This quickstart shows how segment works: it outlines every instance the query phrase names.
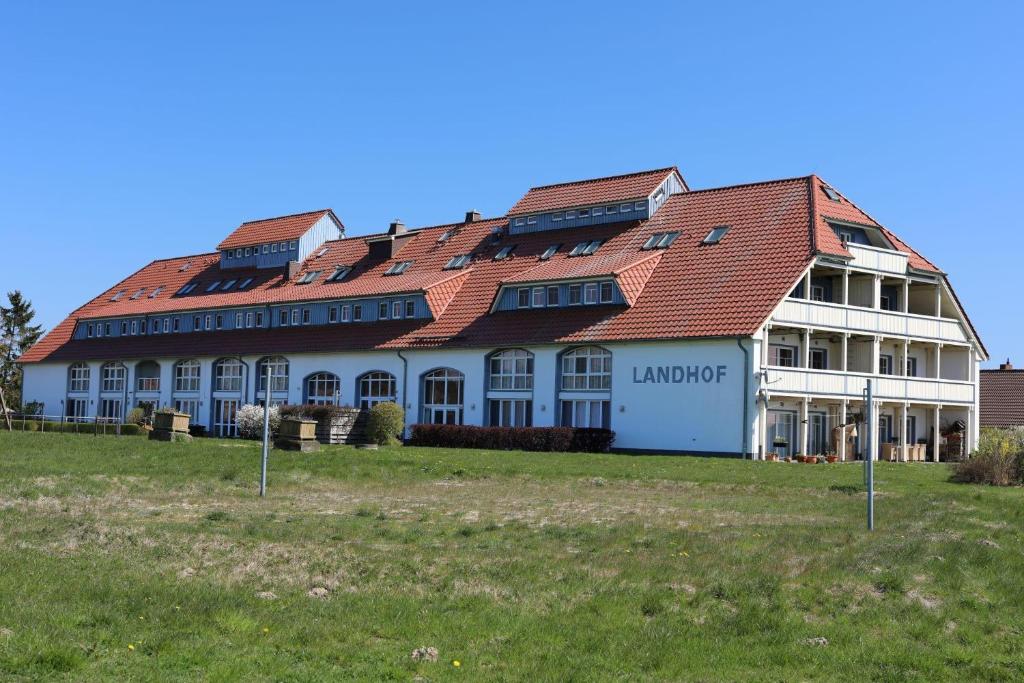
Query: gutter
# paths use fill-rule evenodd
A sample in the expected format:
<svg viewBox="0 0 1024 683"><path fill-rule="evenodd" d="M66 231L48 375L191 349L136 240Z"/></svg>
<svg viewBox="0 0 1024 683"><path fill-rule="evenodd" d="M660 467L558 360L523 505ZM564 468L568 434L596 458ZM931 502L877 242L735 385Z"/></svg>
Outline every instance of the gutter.
<svg viewBox="0 0 1024 683"><path fill-rule="evenodd" d="M409 404L407 393L408 363L407 358L402 354L402 350L400 349L396 351L397 356L402 360L403 364L402 390L403 404L408 404ZM405 409L403 405L403 413L405 413ZM404 429L403 432L407 430Z"/></svg>
<svg viewBox="0 0 1024 683"><path fill-rule="evenodd" d="M743 396L742 427L741 435L742 447L742 458L745 459L750 452L748 445L749 435L749 392L751 372L751 359L749 350L743 344L743 338L736 337L736 341L738 346L743 353L744 357Z"/></svg>

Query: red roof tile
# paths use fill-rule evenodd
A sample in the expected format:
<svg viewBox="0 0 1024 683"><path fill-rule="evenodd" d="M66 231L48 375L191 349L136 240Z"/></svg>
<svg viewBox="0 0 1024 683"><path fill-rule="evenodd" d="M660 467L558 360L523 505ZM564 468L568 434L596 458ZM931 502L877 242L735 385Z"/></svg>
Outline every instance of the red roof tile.
<svg viewBox="0 0 1024 683"><path fill-rule="evenodd" d="M330 215L341 228L341 224L330 208L309 212L279 217L255 220L243 223L218 245L218 250L256 245L264 243L297 239L307 232L311 227L325 215Z"/></svg>
<svg viewBox="0 0 1024 683"><path fill-rule="evenodd" d="M980 422L982 426L1010 428L1015 427L1024 427L1024 370L983 370L980 374Z"/></svg>
<svg viewBox="0 0 1024 683"><path fill-rule="evenodd" d="M617 176L564 183L532 188L508 211L509 215L543 212L560 208L568 208L637 199L649 196L670 173L678 174L678 170L674 167L665 168Z"/></svg>

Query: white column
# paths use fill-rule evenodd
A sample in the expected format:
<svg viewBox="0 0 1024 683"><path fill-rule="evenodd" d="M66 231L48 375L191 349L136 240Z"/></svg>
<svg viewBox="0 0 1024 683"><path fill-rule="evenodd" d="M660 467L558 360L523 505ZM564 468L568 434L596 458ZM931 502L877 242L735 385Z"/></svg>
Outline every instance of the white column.
<svg viewBox="0 0 1024 683"><path fill-rule="evenodd" d="M941 317L942 290L941 284L937 284L935 288L935 317Z"/></svg>
<svg viewBox="0 0 1024 683"><path fill-rule="evenodd" d="M759 400L759 420L758 437L759 441L755 457L762 460L764 455L770 449L766 446L767 426L767 400Z"/></svg>
<svg viewBox="0 0 1024 683"><path fill-rule="evenodd" d="M841 462L846 462L846 430L845 426L848 419L848 400L844 399L841 404L840 421L841 428L839 437L838 452L839 458Z"/></svg>
<svg viewBox="0 0 1024 683"><path fill-rule="evenodd" d="M967 412L967 421L965 436L964 454L968 456L973 453L975 446L976 431L974 421L974 414L975 412L973 407L968 407Z"/></svg>
<svg viewBox="0 0 1024 683"><path fill-rule="evenodd" d="M809 432L809 401L806 397L801 400L801 422L800 427L801 431L800 440L801 453L804 455L810 455L808 448L809 444L808 440Z"/></svg>
<svg viewBox="0 0 1024 683"><path fill-rule="evenodd" d="M905 313L909 312L909 282L908 278L903 280L902 294L901 311Z"/></svg>
<svg viewBox="0 0 1024 683"><path fill-rule="evenodd" d="M802 331L802 352L801 367L808 370L810 366L809 363L811 339L811 332L809 328Z"/></svg>
<svg viewBox="0 0 1024 683"><path fill-rule="evenodd" d="M766 325L764 329L764 340L762 346L762 360L761 364L763 369L768 365L769 351L769 343L770 325Z"/></svg>
<svg viewBox="0 0 1024 683"><path fill-rule="evenodd" d="M842 283L842 296L841 303L844 305L849 305L849 270L843 270Z"/></svg>
<svg viewBox="0 0 1024 683"><path fill-rule="evenodd" d="M905 339L903 340L902 355L903 355L901 372L899 374L905 376L909 376L908 373L909 353L910 341Z"/></svg>
<svg viewBox="0 0 1024 683"><path fill-rule="evenodd" d="M941 344L937 344L935 354L935 379L941 379L941 354L943 345Z"/></svg>
<svg viewBox="0 0 1024 683"><path fill-rule="evenodd" d="M873 278L872 301L872 308L876 310L880 309L881 285L882 277L879 275L874 275Z"/></svg>
<svg viewBox="0 0 1024 683"><path fill-rule="evenodd" d="M936 404L933 409L933 445L932 458L934 462L938 462L939 458L941 434L940 431L940 416L941 406Z"/></svg>
<svg viewBox="0 0 1024 683"><path fill-rule="evenodd" d="M872 375L878 375L880 370L880 344L881 338L875 335L872 339L872 348L871 371Z"/></svg>
<svg viewBox="0 0 1024 683"><path fill-rule="evenodd" d="M809 269L804 276L804 299L811 300L811 275Z"/></svg>
<svg viewBox="0 0 1024 683"><path fill-rule="evenodd" d="M908 459L908 446L907 442L908 432L908 417L909 407L907 403L903 403L900 408L900 461L905 463Z"/></svg>
<svg viewBox="0 0 1024 683"><path fill-rule="evenodd" d="M841 362L840 369L844 372L848 372L848 349L849 333L842 333L841 354Z"/></svg>

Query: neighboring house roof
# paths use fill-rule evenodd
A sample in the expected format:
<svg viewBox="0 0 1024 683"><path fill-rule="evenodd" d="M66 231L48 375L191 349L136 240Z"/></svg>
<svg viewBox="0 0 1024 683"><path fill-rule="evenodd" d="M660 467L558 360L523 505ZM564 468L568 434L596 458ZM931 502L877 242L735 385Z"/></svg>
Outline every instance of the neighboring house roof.
<svg viewBox="0 0 1024 683"><path fill-rule="evenodd" d="M616 176L563 183L531 188L507 213L511 216L529 213L538 213L563 208L570 208L644 198L648 196L671 174L679 174L675 167L666 168Z"/></svg>
<svg viewBox="0 0 1024 683"><path fill-rule="evenodd" d="M218 250L255 245L259 244L297 239L303 235L318 221L326 215L330 215L339 228L343 225L330 208L279 217L249 221L243 223L218 245Z"/></svg>
<svg viewBox="0 0 1024 683"><path fill-rule="evenodd" d="M980 374L980 424L984 426L1010 428L1015 427L1024 427L1024 369L1000 369L998 370L982 370Z"/></svg>
<svg viewBox="0 0 1024 683"><path fill-rule="evenodd" d="M282 270L220 269L218 253L155 261L93 299L56 327L20 359L26 363L50 360L137 358L165 355L213 355L223 353L380 350L427 346L484 347L745 336L755 333L821 250L820 242L832 231L822 232L817 176L797 178L678 193L669 197L652 219L495 237L495 230L509 225L506 217L411 230L396 257L372 256L368 236L331 240L303 263L293 281L286 280ZM238 331L204 332L71 340L77 320L91 318L410 293L424 294L434 318ZM628 304L491 312L496 293L504 283L602 276L615 276ZM680 230L681 234L669 248L651 253L640 249L652 234ZM254 278L246 290L204 291L214 280ZM585 240L604 241L592 256L567 256L573 245ZM459 254L473 254L473 261L463 270L446 271L443 266ZM702 243L712 228L723 225L732 228L718 244ZM393 277L383 274L395 261L412 261L405 273ZM325 282L338 264L353 268L340 282ZM564 245L548 262L538 260L549 245ZM515 244L511 257L494 261L498 249ZM309 271L322 271L310 285L296 284ZM190 295L174 295L188 282L200 283ZM142 287L147 291L134 301L128 298ZM119 291L127 292L116 303L109 300ZM634 176L667 174L671 168ZM164 287L154 298L148 296L156 286Z"/></svg>

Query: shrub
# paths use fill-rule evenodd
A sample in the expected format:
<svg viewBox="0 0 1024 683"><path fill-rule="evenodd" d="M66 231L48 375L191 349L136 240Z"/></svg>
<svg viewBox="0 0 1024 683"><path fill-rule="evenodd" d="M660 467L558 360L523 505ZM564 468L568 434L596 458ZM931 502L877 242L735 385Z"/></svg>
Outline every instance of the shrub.
<svg viewBox="0 0 1024 683"><path fill-rule="evenodd" d="M972 456L953 465L953 479L960 482L989 484L999 486L1009 486L1024 483L1024 432L1018 430L996 429L983 429L979 438L979 446Z"/></svg>
<svg viewBox="0 0 1024 683"><path fill-rule="evenodd" d="M139 407L135 407L129 411L125 421L128 424L140 425L145 423L146 419L145 409Z"/></svg>
<svg viewBox="0 0 1024 683"><path fill-rule="evenodd" d="M352 410L352 408L339 406L331 404L324 405L298 404L282 405L279 412L282 417L297 417L307 419L312 419L318 421L327 421L340 416L347 412Z"/></svg>
<svg viewBox="0 0 1024 683"><path fill-rule="evenodd" d="M412 426L411 444L419 446L536 451L555 452L575 450L608 451L614 434L608 430L579 430L567 427L483 427L456 425L417 424ZM577 438L577 432L585 432Z"/></svg>
<svg viewBox="0 0 1024 683"><path fill-rule="evenodd" d="M398 438L404 430L404 410L394 402L381 402L373 406L369 411L367 426L367 434L371 440L379 445L392 445L398 443Z"/></svg>
<svg viewBox="0 0 1024 683"><path fill-rule="evenodd" d="M252 404L247 404L239 408L236 414L236 421L240 437L247 439L262 439L265 409L261 406ZM280 424L281 416L278 407L272 405L269 416L269 424L271 432L276 432Z"/></svg>

